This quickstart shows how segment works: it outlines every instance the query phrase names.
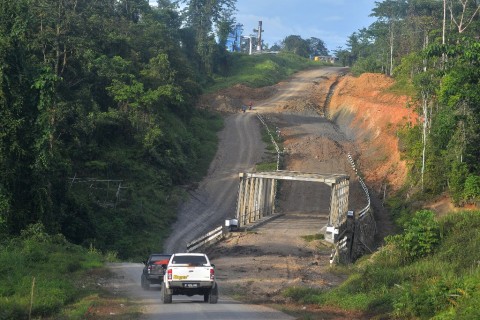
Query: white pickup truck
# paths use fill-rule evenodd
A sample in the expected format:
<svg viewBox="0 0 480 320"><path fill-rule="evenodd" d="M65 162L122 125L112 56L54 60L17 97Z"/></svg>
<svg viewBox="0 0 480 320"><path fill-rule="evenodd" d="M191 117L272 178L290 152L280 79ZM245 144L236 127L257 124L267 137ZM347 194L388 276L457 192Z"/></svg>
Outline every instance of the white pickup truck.
<svg viewBox="0 0 480 320"><path fill-rule="evenodd" d="M163 281L161 294L163 303L172 303L172 295L185 295L189 296L198 295L203 295L204 302L217 303L218 299L218 287L215 280L215 270L206 254L200 253L177 253L172 255L167 266Z"/></svg>

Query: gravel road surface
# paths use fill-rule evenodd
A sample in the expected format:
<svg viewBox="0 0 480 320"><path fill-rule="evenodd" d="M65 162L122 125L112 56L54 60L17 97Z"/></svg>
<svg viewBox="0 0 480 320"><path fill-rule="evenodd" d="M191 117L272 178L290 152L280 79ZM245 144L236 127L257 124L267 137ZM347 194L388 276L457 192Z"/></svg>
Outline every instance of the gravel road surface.
<svg viewBox="0 0 480 320"><path fill-rule="evenodd" d="M260 161L264 152L265 146L261 139L260 130L260 124L254 112L240 112L228 116L225 120L225 127L219 134L220 139L218 151L210 167L208 174L193 193L191 199L180 208L177 220L173 227L171 235L166 242L164 252L178 252L185 251L188 242L223 224L225 219L234 218L239 180L238 176L239 172L249 171Z"/></svg>

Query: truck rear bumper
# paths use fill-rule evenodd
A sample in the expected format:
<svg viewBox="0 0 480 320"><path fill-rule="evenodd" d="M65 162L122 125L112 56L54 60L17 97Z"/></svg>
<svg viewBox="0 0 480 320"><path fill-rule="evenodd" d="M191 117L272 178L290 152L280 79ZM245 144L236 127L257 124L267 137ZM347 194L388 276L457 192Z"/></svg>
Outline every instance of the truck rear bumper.
<svg viewBox="0 0 480 320"><path fill-rule="evenodd" d="M168 282L168 287L172 289L179 289L177 288L185 289L206 288L210 288L214 286L214 282L212 281L170 281L172 282Z"/></svg>
<svg viewBox="0 0 480 320"><path fill-rule="evenodd" d="M185 295L189 296L198 295L205 295L203 296L209 295L216 286L215 282L206 281L196 282L192 281L190 282L183 282L177 283L177 282L169 284L169 288L165 288L165 292L174 295Z"/></svg>

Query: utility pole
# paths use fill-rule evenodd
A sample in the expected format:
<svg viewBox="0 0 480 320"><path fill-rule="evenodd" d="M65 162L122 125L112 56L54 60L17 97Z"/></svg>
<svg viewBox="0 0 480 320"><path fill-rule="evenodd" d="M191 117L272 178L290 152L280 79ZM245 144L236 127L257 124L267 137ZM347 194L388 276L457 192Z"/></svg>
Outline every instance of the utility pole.
<svg viewBox="0 0 480 320"><path fill-rule="evenodd" d="M262 28L262 21L259 21L258 28L259 29L253 29L253 32L257 32L257 51L261 52L262 48L262 41L261 36L264 31Z"/></svg>
<svg viewBox="0 0 480 320"><path fill-rule="evenodd" d="M252 36L249 36L249 55L253 54L252 53Z"/></svg>
<svg viewBox="0 0 480 320"><path fill-rule="evenodd" d="M252 55L253 47L253 43L252 38L255 38L255 35L250 35L248 36L243 36L241 37L243 40L248 39L249 43L249 55Z"/></svg>

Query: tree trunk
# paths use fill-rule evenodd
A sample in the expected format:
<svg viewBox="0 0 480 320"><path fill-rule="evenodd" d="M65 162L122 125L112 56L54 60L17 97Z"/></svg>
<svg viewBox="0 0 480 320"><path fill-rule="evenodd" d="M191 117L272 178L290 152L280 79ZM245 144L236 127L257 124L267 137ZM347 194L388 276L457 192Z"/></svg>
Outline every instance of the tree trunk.
<svg viewBox="0 0 480 320"><path fill-rule="evenodd" d="M390 26L390 66L389 75L392 76L393 74L393 49L394 43L393 45L394 39L393 26L393 22Z"/></svg>
<svg viewBox="0 0 480 320"><path fill-rule="evenodd" d="M428 93L422 90L422 110L424 119L423 123L422 142L422 157L421 178L421 183L422 193L424 190L424 175L425 171L426 155L426 149L428 130L429 115L428 112Z"/></svg>

